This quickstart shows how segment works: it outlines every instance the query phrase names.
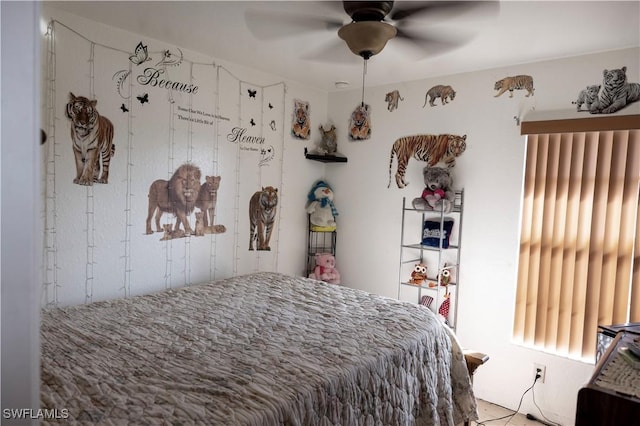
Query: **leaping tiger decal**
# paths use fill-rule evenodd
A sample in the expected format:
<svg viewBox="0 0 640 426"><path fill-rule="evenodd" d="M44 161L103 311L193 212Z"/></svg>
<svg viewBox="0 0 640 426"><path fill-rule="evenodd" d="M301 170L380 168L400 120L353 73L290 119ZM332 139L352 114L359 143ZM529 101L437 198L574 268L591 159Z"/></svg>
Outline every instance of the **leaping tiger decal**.
<svg viewBox="0 0 640 426"><path fill-rule="evenodd" d="M460 156L466 149L466 135L461 136L450 134L443 134L437 135L423 134L399 138L395 141L391 150L389 172L389 180L388 189L391 184L392 168L394 155L397 156L397 171L395 175L396 183L399 188L405 188L410 182L405 182L404 178L408 162L412 156L417 160L422 161L426 161L431 168L441 161L445 163L447 167L453 167L455 164L455 158Z"/></svg>
<svg viewBox="0 0 640 426"><path fill-rule="evenodd" d="M617 112L628 104L640 100L640 83L628 83L626 73L626 65L619 69L607 70L603 70L603 80L602 87L596 100L591 104L590 113L602 113L607 114Z"/></svg>
<svg viewBox="0 0 640 426"><path fill-rule="evenodd" d="M500 91L494 97L498 97L504 93L508 90L510 93L510 98L513 97L513 90L521 90L525 89L528 93L524 96L528 97L534 95L534 85L532 76L528 75L517 75L515 76L506 77L496 82L494 86L494 90Z"/></svg>
<svg viewBox="0 0 640 426"><path fill-rule="evenodd" d="M70 92L69 101L66 106L66 115L71 121L71 136L76 167L76 178L72 181L76 184L90 186L95 182L106 184L108 183L110 161L115 151L113 140L114 132L113 125L109 119L100 115L96 109L97 100L91 100L82 96L76 96Z"/></svg>
<svg viewBox="0 0 640 426"><path fill-rule="evenodd" d="M399 101L404 101L404 98L402 98L398 90L394 90L385 94L385 102L387 102L387 105L388 111L392 112L393 111L398 108Z"/></svg>

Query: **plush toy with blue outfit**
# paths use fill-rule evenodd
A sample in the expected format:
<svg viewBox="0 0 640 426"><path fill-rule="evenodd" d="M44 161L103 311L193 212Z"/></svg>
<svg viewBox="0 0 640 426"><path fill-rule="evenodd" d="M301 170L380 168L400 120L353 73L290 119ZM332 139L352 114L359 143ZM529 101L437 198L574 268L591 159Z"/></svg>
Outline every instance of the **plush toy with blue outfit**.
<svg viewBox="0 0 640 426"><path fill-rule="evenodd" d="M329 185L325 181L319 180L312 187L308 195L308 202L306 210L309 215L310 222L314 231L332 231L336 229L336 223L335 218L338 214L333 202L334 193Z"/></svg>

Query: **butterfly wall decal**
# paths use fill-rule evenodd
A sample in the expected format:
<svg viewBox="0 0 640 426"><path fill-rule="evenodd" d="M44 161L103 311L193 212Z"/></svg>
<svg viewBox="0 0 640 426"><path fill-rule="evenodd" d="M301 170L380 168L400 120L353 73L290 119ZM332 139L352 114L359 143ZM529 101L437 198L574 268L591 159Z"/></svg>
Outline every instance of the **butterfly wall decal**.
<svg viewBox="0 0 640 426"><path fill-rule="evenodd" d="M249 97L252 98L256 98L257 90L247 89L248 91Z"/></svg>
<svg viewBox="0 0 640 426"><path fill-rule="evenodd" d="M274 132L276 129L276 124L275 120L271 120L270 125L271 128Z"/></svg>
<svg viewBox="0 0 640 426"><path fill-rule="evenodd" d="M255 126L256 124L253 118L251 118L250 121L251 126Z"/></svg>
<svg viewBox="0 0 640 426"><path fill-rule="evenodd" d="M138 95L137 98L140 102L141 104L148 103L149 101L148 93L143 94L145 95Z"/></svg>
<svg viewBox="0 0 640 426"><path fill-rule="evenodd" d="M273 106L270 102L268 105L269 109L273 109Z"/></svg>
<svg viewBox="0 0 640 426"><path fill-rule="evenodd" d="M123 102L120 108L124 114L125 111L126 112L130 111L129 110Z"/></svg>
<svg viewBox="0 0 640 426"><path fill-rule="evenodd" d="M129 60L134 64L139 65L147 61L150 61L151 59L148 54L147 46L143 45L142 41L138 43L135 49L134 54L129 56Z"/></svg>

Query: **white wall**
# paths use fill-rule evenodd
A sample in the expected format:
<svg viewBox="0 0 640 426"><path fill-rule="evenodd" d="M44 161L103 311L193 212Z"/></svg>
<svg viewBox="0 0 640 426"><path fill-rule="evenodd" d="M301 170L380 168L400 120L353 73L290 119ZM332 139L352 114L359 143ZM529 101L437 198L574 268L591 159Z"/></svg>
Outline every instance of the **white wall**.
<svg viewBox="0 0 640 426"><path fill-rule="evenodd" d="M305 269L306 221L304 207L308 187L323 174L322 164L304 159L304 147L312 145L319 136L318 126L325 121L327 110L327 93L267 74L190 51L186 46L175 46L103 25L43 5L43 21L53 23L54 46L48 47L49 37L42 37L42 55L46 70L43 98L43 126L52 136L43 151L46 232L45 236L43 305L67 305L133 295L261 270L274 270L301 275ZM167 179L179 165L189 160L205 174L222 176L216 207L216 223L227 227L224 233L162 241L162 233L145 234L149 186L155 179ZM98 100L97 110L113 122L115 150L108 185L96 184L90 189L73 183L75 165L65 110L69 92ZM271 251L249 251L249 199L254 192L265 186L275 186L279 192L278 216L271 240ZM139 76L146 67L156 67L165 48L176 56L179 48L185 58L182 64L167 67L162 77L181 82L192 82L200 87L195 96L181 93L141 84ZM310 103L311 141L294 139L290 134L294 98ZM258 166L262 145L238 147L240 143L231 143L227 138L234 127L246 128L247 135L265 137L264 147L275 146L277 156L266 166ZM212 125L180 119L186 115L175 107L190 108L225 117ZM151 59L142 66L130 64L129 55L140 41L146 46ZM132 72L121 92L116 90L116 73L131 67ZM149 103L142 104L134 97L148 93ZM164 214L161 224L174 222L171 214ZM246 94L249 88L259 90L257 96L252 98ZM53 105L54 117L48 115L47 105ZM55 52L55 61L51 60L50 50ZM193 214L189 218L192 227L195 221ZM130 111L120 111L121 103Z"/></svg>
<svg viewBox="0 0 640 426"><path fill-rule="evenodd" d="M393 180L388 190L390 149L397 137L420 133L450 133L467 135L467 150L458 160L453 172L455 187L465 189L458 313L458 333L464 345L487 353L492 359L475 374L475 389L478 397L515 409L521 395L532 383L533 362L547 365L546 382L535 386L536 400L550 419L566 424L573 424L578 390L590 377L594 366L511 344L511 336L517 272L520 207L525 141L514 118L521 117L530 110L574 110L573 102L582 88L601 81L603 69L619 68L626 64L629 81L640 81L639 49L629 49L599 54L450 76L381 87L367 87L364 100L372 106L372 137L369 141L347 142L346 128L351 111L360 101L360 89L329 94L329 117L337 124L339 131L339 148L348 158L348 165L327 165L327 174L334 186L336 207L340 210L337 260L344 282L355 287L396 298L398 289L400 229L402 196L410 200L420 195L423 188L421 171L425 164L411 159L407 173L408 188L398 189ZM529 73L534 78L535 96L526 99L524 91L515 91L512 99L507 93L495 98L494 83L505 76ZM437 99L435 107L424 106L426 90L437 84L451 85L457 92L456 99L443 107ZM387 112L384 94L396 88L404 98L396 111ZM529 397L525 399L523 411L538 414ZM368 67L376 67L374 56ZM582 112L577 116L588 117L590 113Z"/></svg>

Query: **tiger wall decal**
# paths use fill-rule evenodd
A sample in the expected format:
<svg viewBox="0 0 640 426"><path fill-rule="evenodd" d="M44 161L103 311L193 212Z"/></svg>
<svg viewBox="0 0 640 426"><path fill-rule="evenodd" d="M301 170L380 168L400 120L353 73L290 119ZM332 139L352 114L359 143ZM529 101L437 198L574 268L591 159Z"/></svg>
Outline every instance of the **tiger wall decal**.
<svg viewBox="0 0 640 426"><path fill-rule="evenodd" d="M448 103L447 99L450 99L452 102L455 98L456 92L451 86L447 85L436 85L428 90L425 96L425 102L423 108L425 107L428 101L430 106L435 106L435 100L440 97L442 105L444 105Z"/></svg>
<svg viewBox="0 0 640 426"><path fill-rule="evenodd" d="M640 100L640 83L628 83L626 73L627 68L624 65L621 69L603 70L603 80L601 89L596 100L591 104L590 113L594 114L601 113L608 114L616 112L633 102Z"/></svg>
<svg viewBox="0 0 640 426"><path fill-rule="evenodd" d="M293 123L292 126L292 135L297 138L302 139L309 139L310 135L309 103L295 99L294 102Z"/></svg>
<svg viewBox="0 0 640 426"><path fill-rule="evenodd" d="M254 250L254 240L256 243L256 250L271 250L269 245L275 220L276 210L278 202L278 189L271 186L267 186L254 193L249 202L249 215L250 225L249 250Z"/></svg>
<svg viewBox="0 0 640 426"><path fill-rule="evenodd" d="M68 102L66 106L66 116L71 122L71 137L76 167L76 176L73 181L76 184L90 186L95 182L104 184L108 184L110 161L115 152L115 144L113 143L114 131L113 125L107 117L100 115L96 109L97 100L75 95L70 92Z"/></svg>
<svg viewBox="0 0 640 426"><path fill-rule="evenodd" d="M370 108L368 104L362 104L357 106L351 115L351 121L349 129L349 138L354 141L370 139L371 132L370 113L369 115Z"/></svg>
<svg viewBox="0 0 640 426"><path fill-rule="evenodd" d="M455 166L455 159L461 155L466 149L466 135L461 136L450 134L430 135L432 134L423 134L398 138L394 143L391 150L389 170L389 180L388 189L391 185L392 169L394 154L397 158L397 170L395 177L398 188L405 188L409 183L404 180L406 170L409 159L412 157L420 161L426 161L431 168L439 162L444 162L448 168Z"/></svg>
<svg viewBox="0 0 640 426"><path fill-rule="evenodd" d="M510 93L510 98L513 98L513 90L527 90L528 93L524 96L528 97L534 95L534 85L532 76L528 75L518 75L514 76L506 77L496 82L494 86L494 90L500 91L494 97L499 97L508 90Z"/></svg>
<svg viewBox="0 0 640 426"><path fill-rule="evenodd" d="M387 109L391 112L398 108L399 101L404 101L404 98L402 98L398 90L394 90L385 94L385 102L387 102Z"/></svg>
<svg viewBox="0 0 640 426"><path fill-rule="evenodd" d="M576 110L581 111L582 104L586 106L586 111L590 110L591 106L597 98L601 85L590 85L581 90L578 95L577 100L571 103L576 105Z"/></svg>

